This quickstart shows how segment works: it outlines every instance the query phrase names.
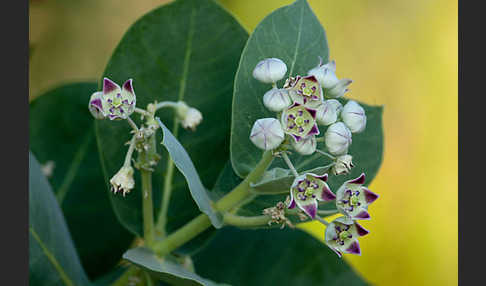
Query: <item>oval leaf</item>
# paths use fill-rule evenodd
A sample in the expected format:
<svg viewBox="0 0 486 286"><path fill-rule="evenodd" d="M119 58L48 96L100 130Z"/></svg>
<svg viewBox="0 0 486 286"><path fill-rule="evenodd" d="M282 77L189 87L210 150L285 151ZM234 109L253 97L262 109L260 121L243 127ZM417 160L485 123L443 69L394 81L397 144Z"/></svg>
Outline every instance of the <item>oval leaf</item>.
<svg viewBox="0 0 486 286"><path fill-rule="evenodd" d="M249 138L251 129L255 121L261 118L275 117L275 113L268 111L263 104L263 94L270 89L271 85L258 82L252 75L252 71L261 59L274 57L279 58L286 63L288 70L286 77L301 74L306 75L308 70L317 65L319 55L326 63L328 59L328 47L325 32L314 14L305 0L299 0L291 5L279 8L262 20L251 35L242 54L239 66L236 74L233 101L233 114L230 149L232 166L240 177L244 177L254 168L261 157L262 151L252 144ZM306 158L299 155L300 160L296 160L297 157L291 157L296 167L304 167L308 169L323 166L322 162L311 164L302 164ZM282 79L279 84L280 88L284 84Z"/></svg>
<svg viewBox="0 0 486 286"><path fill-rule="evenodd" d="M162 143L166 148L175 165L184 176L191 194L199 209L209 217L214 227L221 228L223 223L221 214L217 213L212 207L212 203L206 190L201 181L192 161L184 148L180 143L160 120L158 117L156 119L163 132L163 139Z"/></svg>
<svg viewBox="0 0 486 286"><path fill-rule="evenodd" d="M91 284L86 275L82 267L60 208L54 196L47 180L42 173L41 167L31 152L29 152L29 277L30 285L64 285L73 286L77 285L82 286Z"/></svg>
<svg viewBox="0 0 486 286"><path fill-rule="evenodd" d="M166 259L160 259L152 252L146 248L138 247L140 248L129 249L123 256L123 258L146 270L155 277L172 285L191 286L210 286L225 285L223 284L218 284L203 278L192 272L180 265Z"/></svg>
<svg viewBox="0 0 486 286"><path fill-rule="evenodd" d="M193 261L197 273L215 280L227 282L235 286L288 285L341 285L354 286L367 284L348 264L325 245L313 237L298 229L246 230L241 230L234 228L225 228L220 230L209 246L194 256Z"/></svg>
<svg viewBox="0 0 486 286"><path fill-rule="evenodd" d="M208 187L213 186L229 155L228 147L231 111L231 99L234 76L240 55L247 38L247 33L231 15L217 4L209 0L178 0L153 11L144 16L129 29L114 52L103 74L120 84L132 77L138 106L144 108L149 102L174 101L182 100L201 111L204 119L195 132L185 130L179 127L173 110L163 109L157 113L163 123L171 128L171 132L176 136L191 157L204 185ZM96 125L97 140L100 147L105 176L107 180L116 173L121 166L127 149L124 145L130 138L129 127L126 122L99 121ZM186 186L184 177L176 170L171 185L172 189L167 228L169 233L187 222L198 214L199 210ZM126 197L110 195L115 211L123 225L132 232L138 235L142 234L141 194L139 177L136 173L136 188ZM159 147L162 157L153 175L153 197L155 205L156 218L160 207L168 163L170 157L164 149ZM132 116L139 125L138 116ZM162 141L161 134L156 139Z"/></svg>
<svg viewBox="0 0 486 286"><path fill-rule="evenodd" d="M30 146L40 163L46 167L51 166L51 174L48 179L59 202L83 265L90 277L95 277L104 273L116 265L131 242L134 236L124 229L117 220L106 191L105 184L94 133L94 120L87 107L90 96L98 88L96 83L83 82L64 85L51 90L33 100L29 107L29 130Z"/></svg>

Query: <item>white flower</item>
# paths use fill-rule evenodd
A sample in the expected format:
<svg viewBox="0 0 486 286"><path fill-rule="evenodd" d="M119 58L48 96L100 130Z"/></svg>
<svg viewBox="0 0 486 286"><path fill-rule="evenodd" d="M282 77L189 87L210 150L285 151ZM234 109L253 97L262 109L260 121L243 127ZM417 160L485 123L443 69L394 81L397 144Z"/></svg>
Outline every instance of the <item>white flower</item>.
<svg viewBox="0 0 486 286"><path fill-rule="evenodd" d="M265 150L271 150L276 148L283 142L285 135L280 123L277 119L273 118L265 118L259 119L254 123L250 136L250 140L259 148Z"/></svg>
<svg viewBox="0 0 486 286"><path fill-rule="evenodd" d="M341 79L335 86L327 90L327 92L325 93L328 97L335 98L339 98L343 96L346 91L350 90L346 87L353 82L351 79Z"/></svg>
<svg viewBox="0 0 486 286"><path fill-rule="evenodd" d="M263 102L266 108L270 110L275 112L279 112L290 106L292 102L290 98L286 89L282 89L272 88L272 89L266 92L263 97Z"/></svg>
<svg viewBox="0 0 486 286"><path fill-rule="evenodd" d="M177 110L177 114L179 118L182 122L181 121L182 126L186 129L190 129L193 131L195 130L197 125L199 125L203 118L203 117L200 111L194 108L190 107L185 103L181 101L178 102Z"/></svg>
<svg viewBox="0 0 486 286"><path fill-rule="evenodd" d="M130 166L124 166L110 179L111 189L114 193L117 193L118 191L122 191L124 197L127 193L128 193L133 189L135 184L133 176L134 171L132 167Z"/></svg>
<svg viewBox="0 0 486 286"><path fill-rule="evenodd" d="M316 139L314 135L301 139L303 140L298 141L298 142L294 140L291 141L293 147L299 154L304 155L309 155L314 153L316 149Z"/></svg>
<svg viewBox="0 0 486 286"><path fill-rule="evenodd" d="M344 123L340 122L336 122L328 127L324 135L325 139L325 143L327 148L331 154L336 155L342 155L346 154L350 145L352 141L352 137L351 132Z"/></svg>
<svg viewBox="0 0 486 286"><path fill-rule="evenodd" d="M352 162L352 156L347 154L346 155L338 156L336 159L335 165L332 167L332 171L335 175L348 174L354 166Z"/></svg>
<svg viewBox="0 0 486 286"><path fill-rule="evenodd" d="M264 83L274 83L283 78L287 71L287 67L285 63L281 60L277 58L266 58L258 63L253 71L253 77L258 80Z"/></svg>
<svg viewBox="0 0 486 286"><path fill-rule="evenodd" d="M336 68L336 64L334 60L324 65L322 63L322 59L320 59L320 62L318 66L310 70L309 69L308 75L314 75L323 88L328 89L334 87L339 81L336 75L335 74Z"/></svg>
<svg viewBox="0 0 486 286"><path fill-rule="evenodd" d="M341 114L343 121L353 133L358 133L364 130L366 126L367 118L364 109L356 101L350 100L344 107Z"/></svg>
<svg viewBox="0 0 486 286"><path fill-rule="evenodd" d="M318 123L322 125L329 125L333 123L337 120L339 113L341 112L342 106L340 102L334 99L328 99L330 100L326 100L317 108L317 112L316 117Z"/></svg>

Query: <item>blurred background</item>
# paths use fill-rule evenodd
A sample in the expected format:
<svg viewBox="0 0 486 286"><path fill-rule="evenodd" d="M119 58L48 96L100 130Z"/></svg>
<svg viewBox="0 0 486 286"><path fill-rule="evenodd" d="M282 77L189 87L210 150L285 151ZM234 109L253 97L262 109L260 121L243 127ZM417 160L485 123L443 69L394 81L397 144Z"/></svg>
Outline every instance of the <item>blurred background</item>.
<svg viewBox="0 0 486 286"><path fill-rule="evenodd" d="M382 168L369 188L382 196L370 207L373 219L362 224L372 232L361 240L363 254L359 257L349 255L345 257L367 280L376 285L457 285L458 215L457 199L458 191L457 167L458 133L457 119L458 79L458 11L457 0L377 0L367 1L345 0L307 0L326 30L330 49L330 58L336 60L338 77L351 77L354 81L347 96L370 104L384 105L385 152ZM122 1L112 0L36 0L30 4L30 42L32 46L30 65L30 100L54 87L72 81L99 79L113 50L129 26L144 14L167 1L141 0ZM270 0L222 0L222 4L229 9L250 33L269 12L294 1ZM324 226L311 223L302 226L322 241L324 234Z"/></svg>

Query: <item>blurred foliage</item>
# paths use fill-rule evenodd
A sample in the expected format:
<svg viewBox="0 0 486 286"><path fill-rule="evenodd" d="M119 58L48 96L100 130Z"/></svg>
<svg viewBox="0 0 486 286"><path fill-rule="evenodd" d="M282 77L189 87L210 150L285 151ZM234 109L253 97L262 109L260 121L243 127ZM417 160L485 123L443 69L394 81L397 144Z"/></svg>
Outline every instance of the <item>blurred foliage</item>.
<svg viewBox="0 0 486 286"><path fill-rule="evenodd" d="M337 76L353 78L349 97L374 105L384 105L385 154L382 168L369 188L381 195L371 208L373 219L362 224L371 230L371 234L361 241L363 253L361 257L345 256L366 279L377 285L457 285L457 148L457 59L457 1L448 0L410 1L391 0L357 1L308 0L326 30L330 51L330 58L337 61ZM36 48L30 62L30 99L53 86L63 82L100 78L114 48L128 27L142 15L165 2L152 0L124 1L107 0L103 1L45 0L30 4L30 41ZM250 31L270 12L293 1L222 0L222 4L234 13L244 26ZM303 227L323 240L324 228L317 224L308 224Z"/></svg>

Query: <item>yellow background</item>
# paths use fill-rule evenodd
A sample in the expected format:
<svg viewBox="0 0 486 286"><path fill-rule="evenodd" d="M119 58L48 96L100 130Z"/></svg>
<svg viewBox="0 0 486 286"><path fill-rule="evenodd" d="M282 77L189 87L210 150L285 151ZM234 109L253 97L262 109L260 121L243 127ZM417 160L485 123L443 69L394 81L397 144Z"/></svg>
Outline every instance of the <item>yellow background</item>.
<svg viewBox="0 0 486 286"><path fill-rule="evenodd" d="M376 285L457 285L457 198L458 182L457 175L457 92L458 84L457 1L447 0L376 1L342 0L308 0L326 30L332 59L336 60L338 77L351 77L354 81L347 96L372 104L384 105L385 152L382 168L369 188L382 195L370 208L373 219L362 224L372 232L361 240L362 256L345 256L366 279ZM56 85L76 80L94 80L100 77L112 51L128 27L139 17L165 1L67 0L38 0L30 4L30 40L35 46L30 65L30 99ZM262 0L230 1L221 1L240 21L250 31L270 12L293 1ZM305 228L323 240L324 227L319 224L306 224Z"/></svg>

